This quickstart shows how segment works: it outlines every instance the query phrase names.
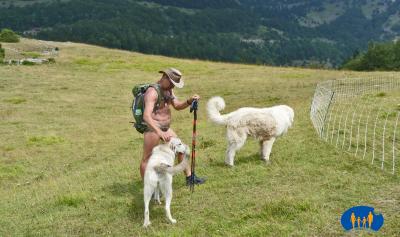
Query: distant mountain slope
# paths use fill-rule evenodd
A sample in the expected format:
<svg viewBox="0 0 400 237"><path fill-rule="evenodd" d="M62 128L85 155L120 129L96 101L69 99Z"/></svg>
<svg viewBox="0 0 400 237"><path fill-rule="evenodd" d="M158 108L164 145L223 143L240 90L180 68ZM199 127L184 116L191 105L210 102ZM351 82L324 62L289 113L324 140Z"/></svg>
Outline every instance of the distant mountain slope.
<svg viewBox="0 0 400 237"><path fill-rule="evenodd" d="M124 0L89 0L85 1L71 0L58 1L54 0L20 1L2 0L0 4L0 28L7 27L41 39L85 42L109 47L125 49L147 53L171 56L214 60L279 65L315 65L337 66L356 51L365 49L369 41L385 41L395 39L400 33L400 2L395 0L338 0L285 1L271 0L203 0L199 1L175 0L148 0L144 1Z"/></svg>

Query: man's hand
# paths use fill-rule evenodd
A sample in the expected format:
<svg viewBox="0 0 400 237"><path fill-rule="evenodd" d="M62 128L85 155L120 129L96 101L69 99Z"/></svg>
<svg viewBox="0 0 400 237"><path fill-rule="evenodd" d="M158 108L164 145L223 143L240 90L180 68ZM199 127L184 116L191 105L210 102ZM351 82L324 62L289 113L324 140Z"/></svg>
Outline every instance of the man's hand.
<svg viewBox="0 0 400 237"><path fill-rule="evenodd" d="M193 95L193 96L188 99L188 101L191 105L192 104L194 100L199 100L200 98L200 96L196 94Z"/></svg>
<svg viewBox="0 0 400 237"><path fill-rule="evenodd" d="M168 131L166 132L160 131L158 134L159 137L165 142L169 142L169 141L173 135L172 133Z"/></svg>

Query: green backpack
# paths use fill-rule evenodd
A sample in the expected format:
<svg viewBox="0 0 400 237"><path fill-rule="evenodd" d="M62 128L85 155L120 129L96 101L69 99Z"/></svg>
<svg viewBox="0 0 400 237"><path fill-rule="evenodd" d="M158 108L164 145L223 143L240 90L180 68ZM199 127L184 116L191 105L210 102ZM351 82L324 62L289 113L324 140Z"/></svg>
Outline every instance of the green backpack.
<svg viewBox="0 0 400 237"><path fill-rule="evenodd" d="M149 87L153 87L157 91L158 97L154 110L158 109L160 105L162 98L160 85L158 84L139 84L141 85L136 85L132 90L133 95L134 99L132 103L132 110L133 116L135 120L134 125L135 129L140 133L144 133L147 130L148 126L144 120L143 115L145 107L144 100L144 95L147 90Z"/></svg>

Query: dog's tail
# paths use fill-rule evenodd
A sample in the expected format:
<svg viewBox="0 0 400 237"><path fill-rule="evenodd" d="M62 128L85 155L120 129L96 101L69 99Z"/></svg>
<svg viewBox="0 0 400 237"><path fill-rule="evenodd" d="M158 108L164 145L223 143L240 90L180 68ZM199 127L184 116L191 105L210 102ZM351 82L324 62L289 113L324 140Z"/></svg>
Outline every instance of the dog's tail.
<svg viewBox="0 0 400 237"><path fill-rule="evenodd" d="M221 115L220 112L222 110L225 108L225 104L224 99L218 96L215 96L210 99L207 104L207 111L209 119L213 122L220 125L226 125L227 115Z"/></svg>
<svg viewBox="0 0 400 237"><path fill-rule="evenodd" d="M185 151L185 156L184 158L178 165L174 166L170 166L164 163L162 163L154 167L154 170L159 173L168 173L172 175L174 175L177 173L184 171L189 165L189 159L190 153L188 148L186 152Z"/></svg>

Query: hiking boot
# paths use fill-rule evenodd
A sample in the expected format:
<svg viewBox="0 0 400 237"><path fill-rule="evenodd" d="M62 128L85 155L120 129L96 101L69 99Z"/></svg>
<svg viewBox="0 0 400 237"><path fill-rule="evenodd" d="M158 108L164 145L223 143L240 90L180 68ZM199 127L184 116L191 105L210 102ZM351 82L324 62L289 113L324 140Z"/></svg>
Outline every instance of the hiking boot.
<svg viewBox="0 0 400 237"><path fill-rule="evenodd" d="M192 184L197 184L197 185L205 183L206 179L204 178L197 177L194 173L190 176L187 176L186 179L186 185L188 186Z"/></svg>

